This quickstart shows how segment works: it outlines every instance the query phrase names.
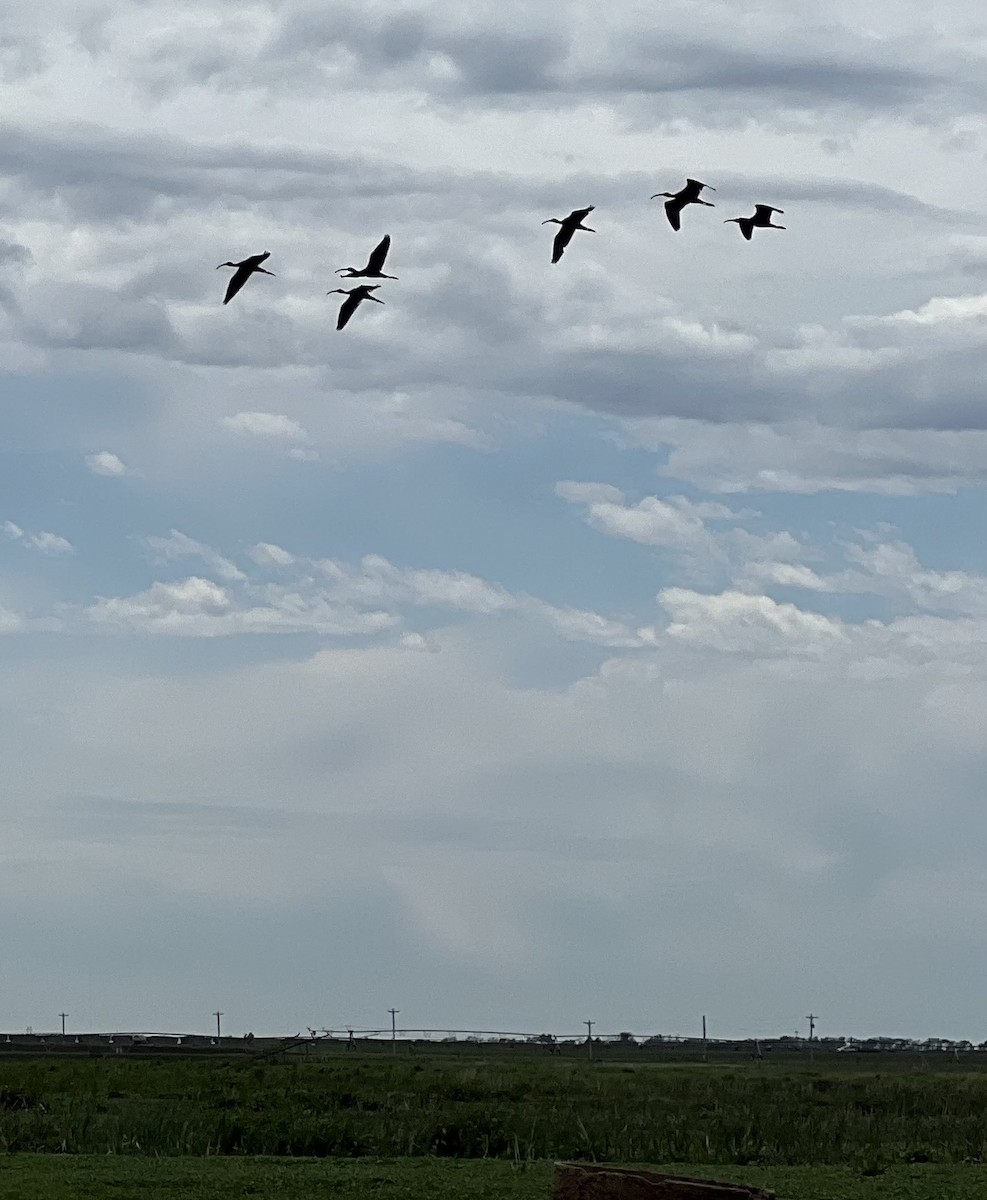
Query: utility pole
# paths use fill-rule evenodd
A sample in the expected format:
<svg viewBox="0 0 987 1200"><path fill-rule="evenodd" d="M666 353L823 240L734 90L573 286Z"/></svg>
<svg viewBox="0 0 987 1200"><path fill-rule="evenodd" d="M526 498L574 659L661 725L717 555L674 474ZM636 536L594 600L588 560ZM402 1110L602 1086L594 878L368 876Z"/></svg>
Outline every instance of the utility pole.
<svg viewBox="0 0 987 1200"><path fill-rule="evenodd" d="M217 1040L221 1039L221 1027L220 1018L225 1014L221 1011L217 1010L213 1014L216 1018Z"/></svg>
<svg viewBox="0 0 987 1200"><path fill-rule="evenodd" d="M593 1058L592 1027L595 1022L591 1020L586 1021L582 1022L587 1025L588 1031L587 1046L588 1044L588 1056L591 1061Z"/></svg>
<svg viewBox="0 0 987 1200"><path fill-rule="evenodd" d="M809 1040L810 1062L814 1062L814 1034L816 1015L810 1012L806 1018L809 1023Z"/></svg>
<svg viewBox="0 0 987 1200"><path fill-rule="evenodd" d="M397 1010L396 1008L392 1008L387 1011L391 1014L392 1028L392 1055L396 1055L396 1015L402 1010Z"/></svg>
<svg viewBox="0 0 987 1200"><path fill-rule="evenodd" d="M65 1023L68 1013L63 1012L59 1014L61 1021L61 1032L63 1038L66 1031L65 1027Z"/></svg>
<svg viewBox="0 0 987 1200"><path fill-rule="evenodd" d="M702 1017L702 1051L703 1063L707 1062L707 1038L706 1017L704 1013Z"/></svg>

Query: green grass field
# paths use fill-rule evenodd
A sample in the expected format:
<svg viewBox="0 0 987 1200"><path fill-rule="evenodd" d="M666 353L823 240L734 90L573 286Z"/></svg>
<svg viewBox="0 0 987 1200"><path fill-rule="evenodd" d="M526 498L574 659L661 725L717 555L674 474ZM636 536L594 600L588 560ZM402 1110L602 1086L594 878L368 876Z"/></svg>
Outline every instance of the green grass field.
<svg viewBox="0 0 987 1200"><path fill-rule="evenodd" d="M575 1062L530 1056L518 1061L353 1055L317 1062L22 1058L0 1060L0 1197L4 1200L145 1196L202 1197L337 1196L398 1200L425 1194L434 1200L547 1197L552 1159L665 1165L658 1169L757 1183L790 1200L983 1196L987 1178L987 1074L897 1062L880 1071L843 1063L720 1066Z"/></svg>
<svg viewBox="0 0 987 1200"><path fill-rule="evenodd" d="M214 1157L198 1158L14 1155L0 1158L0 1195L9 1200L208 1200L422 1200L548 1200L552 1166L546 1162L519 1167L500 1161L415 1159L393 1160L341 1160ZM873 1178L842 1167L720 1168L711 1172L684 1169L679 1164L666 1168L680 1174L709 1174L722 1180L751 1183L774 1190L782 1200L981 1200L987 1189L987 1167L899 1166Z"/></svg>
<svg viewBox="0 0 987 1200"><path fill-rule="evenodd" d="M499 1158L512 1161L551 1159L746 1165L849 1165L861 1170L921 1162L987 1162L987 1075L919 1070L876 1073L794 1070L775 1067L619 1066L532 1059L514 1064L354 1057L322 1063L268 1063L125 1059L0 1061L0 1152L183 1155L283 1155L301 1157L383 1157Z"/></svg>

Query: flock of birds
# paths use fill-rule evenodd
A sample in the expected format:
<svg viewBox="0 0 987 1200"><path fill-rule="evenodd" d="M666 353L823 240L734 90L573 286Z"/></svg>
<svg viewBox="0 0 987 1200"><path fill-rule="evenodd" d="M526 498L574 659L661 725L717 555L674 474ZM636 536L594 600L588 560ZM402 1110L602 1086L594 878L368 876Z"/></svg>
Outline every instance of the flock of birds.
<svg viewBox="0 0 987 1200"><path fill-rule="evenodd" d="M685 187L674 193L663 192L653 195L650 199L667 198L663 207L673 231L680 231L682 209L691 204L714 207L712 203L701 198L702 190L716 191L710 185L688 178ZM592 205L572 212L564 218L551 218L541 223L560 225L553 242L552 263L557 263L577 230L597 232L582 222L596 208ZM223 303L227 305L254 273L275 274L260 265L270 257L269 250L237 262L225 262L216 267L235 267L235 271L229 282ZM342 331L362 301L367 300L380 304L385 302L372 295L382 285L376 284L361 284L349 289L335 288L325 294L344 294L346 298L340 307L336 328ZM335 273L346 278L398 279L382 272L392 241L386 234L372 252L364 269L348 267L338 269ZM764 204L756 204L753 216L727 219L724 223L737 223L745 239L750 241L755 228L786 228L772 222L772 213L783 214L783 210Z"/></svg>

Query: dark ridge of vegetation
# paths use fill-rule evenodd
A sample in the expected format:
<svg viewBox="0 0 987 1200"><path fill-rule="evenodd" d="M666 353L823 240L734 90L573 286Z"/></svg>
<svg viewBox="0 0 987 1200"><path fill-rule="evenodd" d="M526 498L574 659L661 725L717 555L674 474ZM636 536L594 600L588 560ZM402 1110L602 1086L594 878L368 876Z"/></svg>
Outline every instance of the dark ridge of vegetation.
<svg viewBox="0 0 987 1200"><path fill-rule="evenodd" d="M211 1155L488 1158L524 1161L555 1159L706 1164L846 1164L875 1173L894 1163L987 1162L987 1076L923 1071L866 1074L781 1070L774 1068L628 1067L536 1060L516 1064L358 1058L322 1063L275 1063L96 1060L0 1060L0 1086L11 1101L0 1105L0 1151L85 1154Z"/></svg>

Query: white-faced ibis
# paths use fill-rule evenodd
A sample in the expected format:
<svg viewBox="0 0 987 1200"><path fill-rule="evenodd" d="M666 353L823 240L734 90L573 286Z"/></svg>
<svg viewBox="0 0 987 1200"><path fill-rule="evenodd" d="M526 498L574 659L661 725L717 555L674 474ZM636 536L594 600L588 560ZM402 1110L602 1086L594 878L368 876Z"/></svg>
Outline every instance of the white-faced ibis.
<svg viewBox="0 0 987 1200"><path fill-rule="evenodd" d="M341 268L335 272L347 278L361 277L374 278L397 279L398 277L384 274L382 269L390 248L391 240L390 235L385 235L372 252L366 266L361 270L354 267Z"/></svg>
<svg viewBox="0 0 987 1200"><path fill-rule="evenodd" d="M666 192L655 194L650 198L668 197L664 206L667 217L673 230L680 231L680 216L683 208L689 204L698 204L713 207L712 203L701 199L700 194L702 190L707 188L712 191L717 190L699 181L689 178L684 188L675 194Z"/></svg>
<svg viewBox="0 0 987 1200"><path fill-rule="evenodd" d="M768 205L756 204L754 216L748 217L741 217L729 219L723 223L737 222L745 239L751 240L754 228L766 228L785 229L786 227L771 223L771 214L776 213L783 214L783 210Z"/></svg>
<svg viewBox="0 0 987 1200"><path fill-rule="evenodd" d="M380 304L385 303L370 294L381 285L360 285L352 289L333 289L325 294L339 293L346 295L347 299L343 302L339 311L336 330L342 330L363 300L371 300Z"/></svg>
<svg viewBox="0 0 987 1200"><path fill-rule="evenodd" d="M557 263L562 256L566 247L577 229L593 232L597 232L583 224L583 219L596 208L592 205L580 210L574 210L565 219L552 218L542 222L542 224L553 223L559 224L560 228L554 239L552 263Z"/></svg>
<svg viewBox="0 0 987 1200"><path fill-rule="evenodd" d="M251 274L258 272L274 276L274 274L259 265L270 256L270 252L266 251L262 254L251 256L239 262L226 262L218 265L217 269L226 266L238 268L230 279L223 304L228 304L231 300L244 285Z"/></svg>

